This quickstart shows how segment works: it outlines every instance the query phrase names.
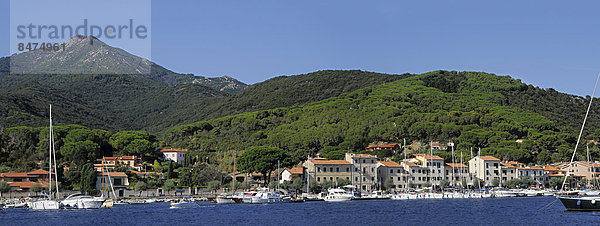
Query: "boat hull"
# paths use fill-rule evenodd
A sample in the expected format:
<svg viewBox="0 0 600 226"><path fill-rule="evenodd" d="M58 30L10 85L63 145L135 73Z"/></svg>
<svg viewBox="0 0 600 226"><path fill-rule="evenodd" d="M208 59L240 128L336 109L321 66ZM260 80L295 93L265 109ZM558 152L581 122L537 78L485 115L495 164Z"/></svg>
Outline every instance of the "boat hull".
<svg viewBox="0 0 600 226"><path fill-rule="evenodd" d="M52 200L42 200L38 201L35 201L28 204L29 208L33 210L56 210L60 209L60 204L58 201Z"/></svg>
<svg viewBox="0 0 600 226"><path fill-rule="evenodd" d="M587 197L583 198L579 197L559 197L559 199L568 211L600 211L600 197Z"/></svg>

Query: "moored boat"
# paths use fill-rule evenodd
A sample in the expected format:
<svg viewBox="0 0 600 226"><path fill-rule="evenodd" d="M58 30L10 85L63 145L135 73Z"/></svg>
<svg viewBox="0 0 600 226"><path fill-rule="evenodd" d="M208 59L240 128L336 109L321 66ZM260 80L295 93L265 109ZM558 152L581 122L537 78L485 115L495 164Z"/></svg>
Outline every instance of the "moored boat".
<svg viewBox="0 0 600 226"><path fill-rule="evenodd" d="M560 200L567 210L572 211L600 211L600 197L571 197L563 196L557 198Z"/></svg>
<svg viewBox="0 0 600 226"><path fill-rule="evenodd" d="M352 194L343 189L339 188L329 188L328 191L327 195L324 197L324 201L331 202L341 202L348 201L352 200L353 196Z"/></svg>

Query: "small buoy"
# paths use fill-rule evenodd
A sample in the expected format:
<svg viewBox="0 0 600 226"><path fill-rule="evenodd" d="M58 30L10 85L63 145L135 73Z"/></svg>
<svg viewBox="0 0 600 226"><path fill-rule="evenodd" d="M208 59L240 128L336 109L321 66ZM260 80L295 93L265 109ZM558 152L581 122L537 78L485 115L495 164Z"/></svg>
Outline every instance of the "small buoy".
<svg viewBox="0 0 600 226"><path fill-rule="evenodd" d="M595 205L596 204L596 200L594 198L592 201L591 199L591 204Z"/></svg>
<svg viewBox="0 0 600 226"><path fill-rule="evenodd" d="M581 200L578 200L577 203L578 206L582 205L581 204Z"/></svg>

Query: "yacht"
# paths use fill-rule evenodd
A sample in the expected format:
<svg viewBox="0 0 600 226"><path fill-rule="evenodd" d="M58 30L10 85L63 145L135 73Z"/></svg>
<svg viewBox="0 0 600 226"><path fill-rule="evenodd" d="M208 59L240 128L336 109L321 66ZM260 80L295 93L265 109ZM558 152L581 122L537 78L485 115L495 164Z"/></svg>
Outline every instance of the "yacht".
<svg viewBox="0 0 600 226"><path fill-rule="evenodd" d="M34 201L27 204L30 209L35 210L56 210L60 209L60 204L58 201L54 200L51 200L48 196L48 199L43 199Z"/></svg>
<svg viewBox="0 0 600 226"><path fill-rule="evenodd" d="M105 200L106 199L91 196L83 194L73 194L71 195L70 195L61 202L64 208L73 209L97 209L101 207Z"/></svg>
<svg viewBox="0 0 600 226"><path fill-rule="evenodd" d="M337 202L350 201L353 197L353 195L345 190L340 188L329 188L328 191L327 195L324 197L324 201L331 202Z"/></svg>
<svg viewBox="0 0 600 226"><path fill-rule="evenodd" d="M518 195L519 194L515 192L507 189L505 188L503 188L499 187L501 188L496 188L492 189L492 193L494 197L498 198L511 197L517 197Z"/></svg>

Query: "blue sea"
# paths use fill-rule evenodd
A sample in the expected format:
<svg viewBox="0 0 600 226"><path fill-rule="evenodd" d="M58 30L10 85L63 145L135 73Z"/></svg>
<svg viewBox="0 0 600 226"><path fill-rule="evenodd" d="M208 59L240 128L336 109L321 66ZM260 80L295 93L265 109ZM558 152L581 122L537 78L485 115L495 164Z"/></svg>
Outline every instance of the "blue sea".
<svg viewBox="0 0 600 226"><path fill-rule="evenodd" d="M219 205L212 203L200 203L192 208L171 209L169 203L156 203L144 205L118 205L113 208L93 210L34 211L22 209L9 209L0 212L0 225L505 225L600 225L600 212L567 212L559 201L546 208L541 209L557 199L553 197L524 197L522 198L472 199L422 200L368 200L337 203L317 202L273 204L231 204Z"/></svg>

